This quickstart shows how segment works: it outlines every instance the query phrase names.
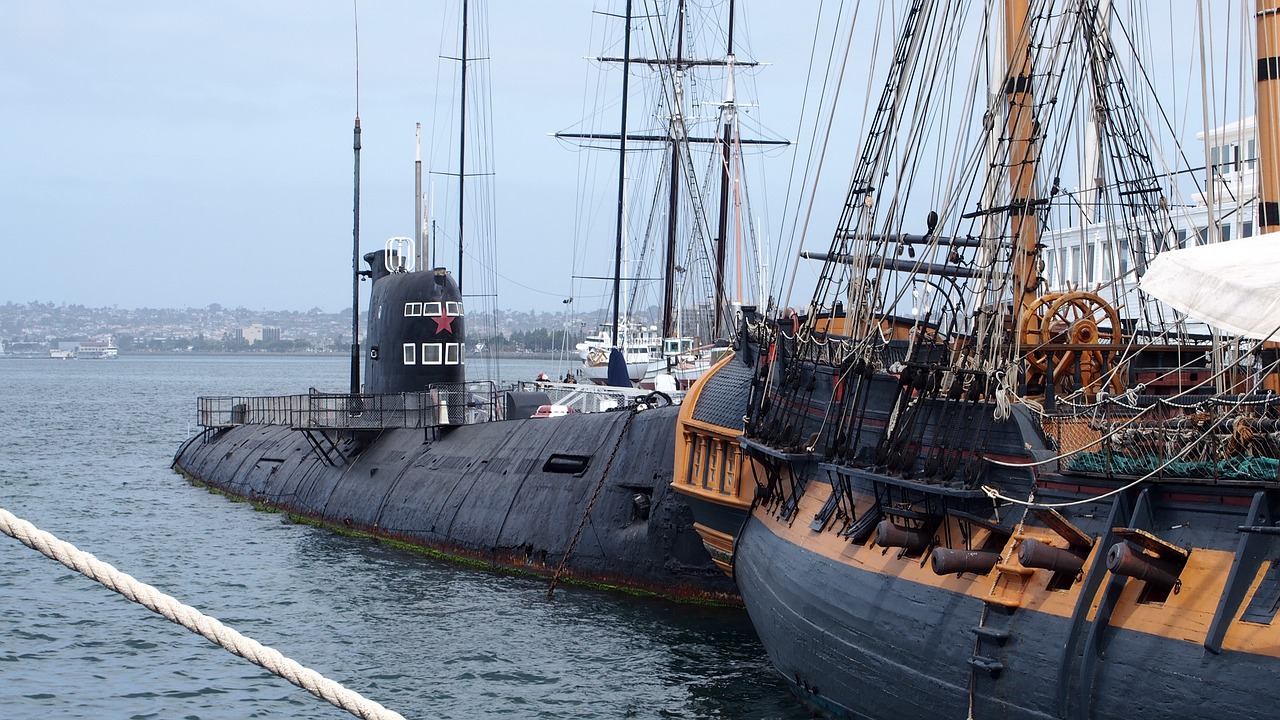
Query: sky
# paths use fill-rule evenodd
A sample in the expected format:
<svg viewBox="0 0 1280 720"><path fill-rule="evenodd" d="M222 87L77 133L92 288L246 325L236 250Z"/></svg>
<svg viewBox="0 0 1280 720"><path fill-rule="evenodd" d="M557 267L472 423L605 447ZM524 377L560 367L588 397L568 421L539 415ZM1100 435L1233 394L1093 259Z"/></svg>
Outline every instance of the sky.
<svg viewBox="0 0 1280 720"><path fill-rule="evenodd" d="M9 0L0 29L0 135L6 142L0 173L0 302L42 302L121 307L244 307L257 310L340 310L351 307L353 121L357 111L353 4L359 19L359 113L361 120L361 253L380 249L387 238L413 234L414 124L421 122L427 171L452 170L452 130L457 63L440 57L456 53L459 0L228 0L212 3L124 0L107 4L57 0ZM549 135L578 125L589 111L591 57L599 55L605 16L596 11L618 0L471 0L485 12L493 148L484 179L492 181L497 252L483 259L496 275L496 308L558 312L565 296L586 292L572 280L583 231L577 199L584 194L581 155ZM765 63L740 81L751 86L753 124L796 144L749 160L769 181L762 223L768 236L781 239L784 205L798 206L787 176L817 141L807 143L801 126L815 27L834 26L815 3L738 0L740 57ZM847 126L834 132L826 186L817 197L815 224L832 228L858 143L857 112ZM1148 3L1153 38L1191 52L1191 0ZM1187 62L1174 109L1175 121L1193 133L1199 120L1195 64ZM1206 3L1207 26L1228 28L1240 22L1237 3ZM856 76L872 44L858 39L849 75ZM856 108L873 95L855 84L846 93ZM722 12L729 0L700 0L709 13ZM448 184L448 177L428 174L426 183ZM432 197L444 205L450 193L437 188ZM1225 107L1223 121L1235 120L1238 110ZM596 186L616 182L596 175Z"/></svg>
<svg viewBox="0 0 1280 720"><path fill-rule="evenodd" d="M352 0L233 0L211 3L124 0L107 4L49 0L7 2L0 30L0 131L6 150L0 182L0 244L7 259L0 271L0 302L41 302L124 307L203 307L213 303L253 309L337 311L351 306L352 128L356 107ZM592 1L489 0L489 74L491 85L499 308L559 310L570 281L563 255L570 250L578 159L548 134L572 126L582 115L586 57L594 55ZM452 93L456 64L439 60L454 48L458 2L359 1L362 253L379 249L387 237L412 235L414 123L422 122L426 155L443 94ZM744 32L758 58L773 63L760 75L778 98L772 118L783 136L794 125L813 23L774 3L739 1L754 18Z"/></svg>

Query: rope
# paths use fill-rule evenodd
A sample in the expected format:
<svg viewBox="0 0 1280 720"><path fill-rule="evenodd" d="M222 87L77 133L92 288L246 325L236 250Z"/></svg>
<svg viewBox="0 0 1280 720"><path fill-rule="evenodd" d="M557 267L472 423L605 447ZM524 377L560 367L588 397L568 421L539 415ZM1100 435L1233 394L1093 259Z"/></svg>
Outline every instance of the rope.
<svg viewBox="0 0 1280 720"><path fill-rule="evenodd" d="M205 615L85 552L0 508L0 530L29 547L88 577L241 657L283 678L318 697L365 720L405 720L400 714L343 687L339 684L226 626L215 618Z"/></svg>
<svg viewBox="0 0 1280 720"><path fill-rule="evenodd" d="M1201 435L1192 442L1185 444L1180 451L1143 476L1127 484L1096 496L1073 501L1054 503L1042 503L1034 501L1034 491L1030 494L1028 500L1021 500L1003 495L1000 491L993 487L985 485L981 487L982 491L994 500L1000 500L1027 507L1052 508L1052 509L1076 506L1099 501L1128 490L1155 477L1176 461L1178 461L1207 437L1212 431L1212 424Z"/></svg>
<svg viewBox="0 0 1280 720"><path fill-rule="evenodd" d="M1104 435L1070 452L1060 453L1040 461L1020 462L1003 461L987 457L985 461L995 465L1012 468L1035 467L1045 465L1076 455L1080 455L1090 448L1100 445L1116 436L1119 432L1134 424L1156 406L1151 405L1139 409L1136 415L1114 426ZM1224 401L1218 398L1207 398L1186 406L1178 405L1172 401L1190 394L1227 373L1231 369L1229 365L1205 380L1172 396L1156 398L1159 404L1182 409L1189 409L1206 402L1212 401L1237 409L1246 404L1242 396L1231 402ZM1111 397L1089 406L1081 405L1077 407L1097 409L1108 403L1123 404L1116 397ZM1122 395L1129 401L1128 407L1136 407L1137 398L1132 387ZM1020 399L1022 403L1042 417L1046 417L1042 407L1030 405L1025 399ZM1247 404L1267 404L1270 398L1257 401L1251 401ZM1156 470L1162 470L1167 463Z"/></svg>

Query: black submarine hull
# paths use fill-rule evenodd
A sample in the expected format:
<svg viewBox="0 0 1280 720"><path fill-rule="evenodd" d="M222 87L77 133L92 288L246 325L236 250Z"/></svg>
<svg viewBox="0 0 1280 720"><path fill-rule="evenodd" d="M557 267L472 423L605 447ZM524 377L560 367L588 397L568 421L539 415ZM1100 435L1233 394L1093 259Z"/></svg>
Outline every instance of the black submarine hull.
<svg viewBox="0 0 1280 720"><path fill-rule="evenodd" d="M172 466L194 482L323 524L396 541L492 567L552 576L564 562L563 580L621 588L678 599L739 604L735 586L712 562L695 530L689 507L671 490L676 407L482 423L451 428L350 431L332 436L343 457L326 460L303 432L284 425L246 424L196 435L178 450Z"/></svg>

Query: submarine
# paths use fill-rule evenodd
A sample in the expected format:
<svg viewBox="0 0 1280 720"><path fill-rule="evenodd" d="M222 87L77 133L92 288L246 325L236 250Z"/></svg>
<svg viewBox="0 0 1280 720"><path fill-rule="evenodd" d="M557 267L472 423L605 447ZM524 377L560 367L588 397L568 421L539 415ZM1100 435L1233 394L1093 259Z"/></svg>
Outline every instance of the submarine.
<svg viewBox="0 0 1280 720"><path fill-rule="evenodd" d="M465 306L456 281L446 268L410 270L392 249L363 255L371 282L362 393L304 393L274 397L202 397L197 400L199 432L179 446L171 467L191 482L318 525L404 544L439 556L492 569L530 573L560 581L694 602L740 605L734 585L713 562L695 529L692 511L672 487L678 406L655 394L635 396L609 411L572 413L554 418L534 417L536 408L549 401L545 392L485 390L489 383L468 383L465 376Z"/></svg>

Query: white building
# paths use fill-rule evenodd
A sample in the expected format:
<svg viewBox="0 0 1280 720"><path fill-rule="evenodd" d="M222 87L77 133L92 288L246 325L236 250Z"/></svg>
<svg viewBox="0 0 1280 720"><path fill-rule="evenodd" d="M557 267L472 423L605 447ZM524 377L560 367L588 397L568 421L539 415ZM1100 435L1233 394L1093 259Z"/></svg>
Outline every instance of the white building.
<svg viewBox="0 0 1280 720"><path fill-rule="evenodd" d="M1140 303L1136 291L1138 278L1145 270L1145 264L1161 250L1215 242L1215 231L1210 222L1211 215L1218 218L1216 238L1225 241L1254 235L1257 227L1258 182L1256 124L1253 116L1231 124L1209 131L1209 164L1203 171L1196 173L1200 190L1185 194L1181 203L1169 199L1172 230L1162 239L1153 227L1135 232L1102 219L1091 223L1090 217L1105 218L1105 211L1089 211L1087 193L1077 193L1079 210L1072 227L1048 232L1042 240L1042 273L1048 292L1095 291L1120 309L1121 317L1136 317ZM1160 183L1166 187L1178 184L1173 177ZM1204 144L1205 134L1200 132L1196 139ZM1207 186L1210 176L1213 180L1211 191Z"/></svg>
<svg viewBox="0 0 1280 720"><path fill-rule="evenodd" d="M276 342L281 339L281 332L280 328L267 326L260 324L253 324L240 330L240 336L247 344L252 345L260 343L267 343Z"/></svg>

